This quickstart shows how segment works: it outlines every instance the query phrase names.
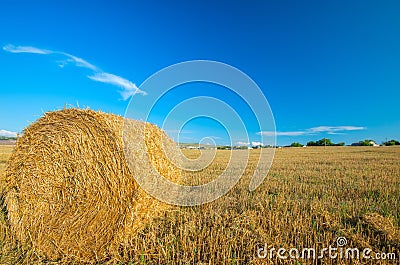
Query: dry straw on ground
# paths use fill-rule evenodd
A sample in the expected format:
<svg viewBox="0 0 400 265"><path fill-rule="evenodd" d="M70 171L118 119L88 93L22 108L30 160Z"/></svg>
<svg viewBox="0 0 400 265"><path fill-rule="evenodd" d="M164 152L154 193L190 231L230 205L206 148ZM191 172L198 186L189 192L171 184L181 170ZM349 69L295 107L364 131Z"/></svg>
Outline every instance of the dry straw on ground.
<svg viewBox="0 0 400 265"><path fill-rule="evenodd" d="M100 261L118 255L118 251L133 240L140 227L165 209L166 205L149 196L137 186L133 176L140 174L147 174L156 168L165 178L176 182L180 177L180 172L167 158L161 146L166 146L169 152L174 152L174 143L155 125L126 119L125 126L123 117L89 110L73 109L65 109L60 111L49 112L26 129L9 161L6 171L6 187L3 192L8 213L8 218L13 234L25 248L46 259L83 262ZM136 166L129 168L124 154L122 133L124 129L129 128L129 137L124 139L137 144L136 149L128 152L133 162L137 157Z"/></svg>

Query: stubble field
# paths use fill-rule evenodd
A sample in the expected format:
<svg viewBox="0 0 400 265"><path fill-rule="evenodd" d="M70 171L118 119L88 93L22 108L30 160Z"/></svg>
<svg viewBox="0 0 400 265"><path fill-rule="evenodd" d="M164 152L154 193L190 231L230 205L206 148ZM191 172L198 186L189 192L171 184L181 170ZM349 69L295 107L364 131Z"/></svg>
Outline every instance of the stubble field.
<svg viewBox="0 0 400 265"><path fill-rule="evenodd" d="M251 159L241 180L230 192L218 200L204 205L192 207L172 207L161 216L155 219L141 231L129 248L122 248L117 256L110 259L109 264L280 264L377 264L400 264L400 147L308 147L306 148L287 148L277 149L271 170L260 187L253 192L248 192L248 186L257 161L258 150L251 150ZM59 264L42 260L30 251L23 251L13 238L7 225L6 210L3 206L0 215L0 264ZM358 248L361 252L367 248L371 249L369 255L372 259L346 259L344 252L342 257L330 258L327 251L322 259L314 259L305 257L291 258L288 251L294 248L298 249L300 257L304 248L316 248L316 256L320 255L322 248L337 247L337 237L344 237L347 242L341 249ZM230 151L218 151L214 161L208 168L192 175L192 181L202 183L224 170ZM4 174L6 162L12 151L13 146L0 146L0 174ZM193 158L199 155L197 150L184 150L187 156ZM277 252L279 248L284 248L287 259L280 259ZM376 254L388 253L385 260L373 260ZM296 251L290 253L295 256Z"/></svg>

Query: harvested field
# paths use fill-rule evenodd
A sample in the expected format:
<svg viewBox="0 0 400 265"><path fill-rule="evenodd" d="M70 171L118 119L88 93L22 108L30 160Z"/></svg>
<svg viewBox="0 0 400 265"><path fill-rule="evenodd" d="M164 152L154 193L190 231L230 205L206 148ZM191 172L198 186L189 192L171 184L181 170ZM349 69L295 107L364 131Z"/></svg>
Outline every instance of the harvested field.
<svg viewBox="0 0 400 265"><path fill-rule="evenodd" d="M347 247L371 248L373 253L395 253L397 260L360 260L362 264L398 264L400 255L400 147L316 147L314 148L283 148L276 151L274 162L269 174L261 186L251 194L248 190L252 169L255 165L258 151L252 149L250 163L242 180L225 196L211 203L194 207L172 207L150 221L124 248L120 248L116 255L108 257L107 261L111 264L199 264L275 264L284 262L276 257L261 259L257 257L257 249L266 245L272 248L313 248L320 249L331 245L336 248L336 239L340 236L347 238ZM34 253L22 250L10 237L0 237L1 252L0 263L11 264L17 263L38 264L42 262ZM227 162L229 151L218 151L215 161L208 169L192 174L190 179L202 178L202 182L213 177L216 172L220 172ZM357 264L357 260L331 259L326 257L323 264ZM316 264L315 260L301 259L289 260L284 264ZM3 208L0 226L3 233L9 233ZM9 155L11 149L0 147L2 163ZM188 157L198 157L197 150L184 150Z"/></svg>

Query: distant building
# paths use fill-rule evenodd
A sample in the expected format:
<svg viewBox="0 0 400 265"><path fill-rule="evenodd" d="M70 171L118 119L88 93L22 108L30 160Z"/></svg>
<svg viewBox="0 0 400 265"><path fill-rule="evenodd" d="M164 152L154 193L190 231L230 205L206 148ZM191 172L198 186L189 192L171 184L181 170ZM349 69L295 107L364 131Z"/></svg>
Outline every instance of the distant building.
<svg viewBox="0 0 400 265"><path fill-rule="evenodd" d="M370 144L373 144L371 145L376 147L379 146L376 142L372 141L370 141Z"/></svg>
<svg viewBox="0 0 400 265"><path fill-rule="evenodd" d="M351 146L365 146L366 144L365 145L363 141L359 141L361 142L352 143ZM374 141L369 141L370 146L376 146L374 147L380 146Z"/></svg>

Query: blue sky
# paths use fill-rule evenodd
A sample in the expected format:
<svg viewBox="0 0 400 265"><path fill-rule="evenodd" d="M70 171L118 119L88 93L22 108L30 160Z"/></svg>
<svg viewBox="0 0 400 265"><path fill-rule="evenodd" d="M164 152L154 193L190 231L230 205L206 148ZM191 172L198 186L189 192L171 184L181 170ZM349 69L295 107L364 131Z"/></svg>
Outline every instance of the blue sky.
<svg viewBox="0 0 400 265"><path fill-rule="evenodd" d="M326 137L336 142L344 141L348 144L370 137L380 143L386 139L400 139L400 47L400 2L395 1L172 1L168 3L149 1L8 1L0 4L0 87L1 91L0 134L6 135L10 132L19 132L47 111L59 109L67 105L79 106L123 115L131 97L133 104L151 95L152 91L142 91L138 88L149 76L170 65L191 60L210 60L222 62L240 69L256 82L269 102L275 119L278 145L286 145L294 141L304 143ZM177 99L185 99L196 96L212 96L233 104L249 129L249 140L233 139L233 143L259 142L261 135L269 135L270 131L260 132L253 126L255 122L245 104L239 104L239 99L214 85L193 83L172 91L171 99L161 103L157 117L162 117ZM212 137L219 144L230 143L226 133L218 122L200 118L188 123L180 136L182 141L195 142L207 136ZM169 128L170 136L175 137L173 128Z"/></svg>

